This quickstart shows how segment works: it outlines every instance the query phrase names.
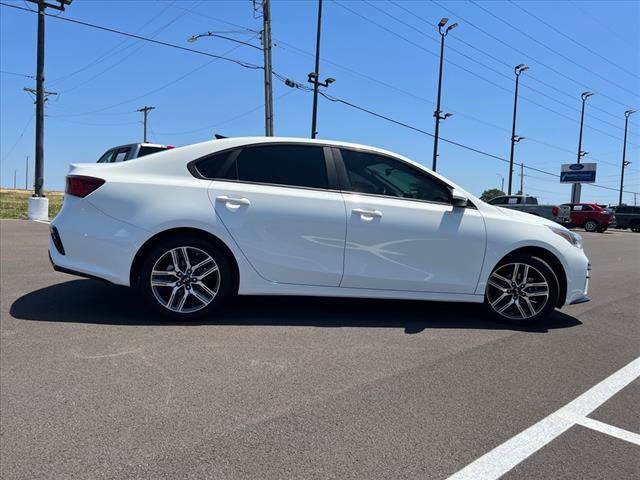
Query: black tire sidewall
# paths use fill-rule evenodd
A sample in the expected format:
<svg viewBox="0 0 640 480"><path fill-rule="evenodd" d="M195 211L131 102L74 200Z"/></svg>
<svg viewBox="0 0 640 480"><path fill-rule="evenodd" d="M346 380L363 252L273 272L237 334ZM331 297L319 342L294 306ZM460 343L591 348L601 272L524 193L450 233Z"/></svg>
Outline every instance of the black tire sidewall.
<svg viewBox="0 0 640 480"><path fill-rule="evenodd" d="M528 264L542 273L549 286L549 296L547 303L541 311L533 317L523 320L511 319L503 316L496 312L488 302L485 289L485 294L484 305L492 317L501 322L516 325L533 325L538 324L554 311L558 303L560 293L559 280L550 265L542 259L535 256L524 254L516 254L507 257L497 264L492 273L497 269L506 264L513 263L519 263Z"/></svg>
<svg viewBox="0 0 640 480"><path fill-rule="evenodd" d="M150 250L143 262L136 288L147 305L157 313L174 320L187 322L204 317L220 309L237 291L237 282L235 276L235 271L232 267L232 262L227 253L207 240L194 236L177 236L177 237L161 242ZM177 247L194 247L204 251L212 257L218 266L220 277L220 284L215 298L209 305L198 311L190 313L180 313L169 310L158 302L154 295L149 281L152 269L158 259L168 251Z"/></svg>

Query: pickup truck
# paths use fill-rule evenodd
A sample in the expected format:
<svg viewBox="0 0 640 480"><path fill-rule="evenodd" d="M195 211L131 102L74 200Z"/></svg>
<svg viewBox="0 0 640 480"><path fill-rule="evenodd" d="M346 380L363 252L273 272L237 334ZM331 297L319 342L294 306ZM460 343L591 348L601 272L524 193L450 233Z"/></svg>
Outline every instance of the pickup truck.
<svg viewBox="0 0 640 480"><path fill-rule="evenodd" d="M172 145L164 145L148 143L137 143L118 146L108 150L98 159L97 163L113 163L130 160L169 149L174 148Z"/></svg>
<svg viewBox="0 0 640 480"><path fill-rule="evenodd" d="M518 210L564 224L570 222L571 209L567 206L545 205L538 204L537 198L532 196L524 195L509 195L507 196L501 196L491 199L488 203L492 205Z"/></svg>
<svg viewBox="0 0 640 480"><path fill-rule="evenodd" d="M640 232L640 206L634 206L620 205L615 210L616 223L615 228L622 229L630 229L634 232Z"/></svg>

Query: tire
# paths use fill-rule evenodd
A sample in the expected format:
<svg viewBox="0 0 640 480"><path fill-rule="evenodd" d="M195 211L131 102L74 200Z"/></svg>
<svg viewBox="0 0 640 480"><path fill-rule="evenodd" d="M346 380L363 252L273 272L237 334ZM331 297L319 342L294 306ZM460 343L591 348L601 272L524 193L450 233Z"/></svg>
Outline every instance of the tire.
<svg viewBox="0 0 640 480"><path fill-rule="evenodd" d="M634 223L630 225L630 227L633 232L640 233L640 223Z"/></svg>
<svg viewBox="0 0 640 480"><path fill-rule="evenodd" d="M237 281L231 260L227 253L204 239L191 236L179 236L161 243L153 248L144 259L141 269L137 288L147 305L161 315L180 321L191 321L211 314L222 307L237 291ZM189 258L188 264L184 258Z"/></svg>
<svg viewBox="0 0 640 480"><path fill-rule="evenodd" d="M523 325L533 325L541 322L553 312L559 300L559 283L556 275L553 270L548 264L538 257L522 254L518 254L507 257L496 266L489 277L485 291L485 307L492 316L499 321L512 324ZM523 275L526 271L528 280L523 281Z"/></svg>
<svg viewBox="0 0 640 480"><path fill-rule="evenodd" d="M583 228L588 232L593 232L597 231L598 227L598 223L593 220L588 220L583 224Z"/></svg>
<svg viewBox="0 0 640 480"><path fill-rule="evenodd" d="M606 227L604 228L598 228L597 231L598 233L602 233L606 232L607 228Z"/></svg>

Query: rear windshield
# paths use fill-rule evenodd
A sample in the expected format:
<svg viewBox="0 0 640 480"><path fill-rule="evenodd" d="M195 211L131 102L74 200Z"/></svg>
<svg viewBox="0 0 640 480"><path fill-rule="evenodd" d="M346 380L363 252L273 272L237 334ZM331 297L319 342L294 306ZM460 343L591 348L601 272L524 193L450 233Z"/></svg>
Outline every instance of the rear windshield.
<svg viewBox="0 0 640 480"><path fill-rule="evenodd" d="M142 157L150 154L155 153L162 151L167 150L167 147L157 146L159 147L153 146L141 146L138 155L138 157Z"/></svg>

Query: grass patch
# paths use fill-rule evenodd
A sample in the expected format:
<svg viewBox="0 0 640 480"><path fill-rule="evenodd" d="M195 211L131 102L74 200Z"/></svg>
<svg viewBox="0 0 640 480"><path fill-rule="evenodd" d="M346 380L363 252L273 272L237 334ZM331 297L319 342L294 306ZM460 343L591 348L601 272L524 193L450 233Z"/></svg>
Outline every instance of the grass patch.
<svg viewBox="0 0 640 480"><path fill-rule="evenodd" d="M27 209L28 199L32 194L32 190L12 189L0 189L0 218L5 219L27 219ZM56 191L45 192L45 196L49 199L49 218L53 218L58 213L62 206L63 197L64 193Z"/></svg>

